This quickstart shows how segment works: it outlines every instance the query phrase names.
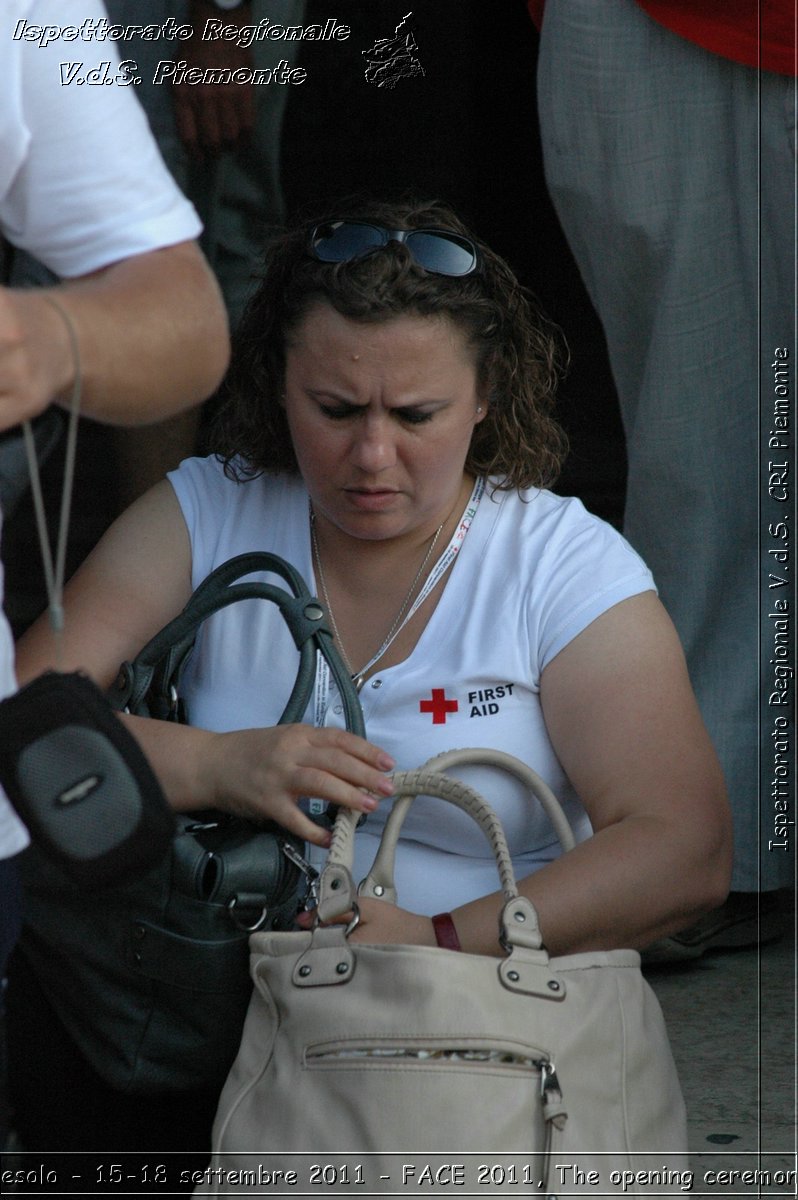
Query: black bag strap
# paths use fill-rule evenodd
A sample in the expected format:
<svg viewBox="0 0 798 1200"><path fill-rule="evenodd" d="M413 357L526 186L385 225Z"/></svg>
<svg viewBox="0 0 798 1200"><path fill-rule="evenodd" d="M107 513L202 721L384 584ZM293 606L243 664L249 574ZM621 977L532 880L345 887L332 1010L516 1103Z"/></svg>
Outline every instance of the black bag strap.
<svg viewBox="0 0 798 1200"><path fill-rule="evenodd" d="M316 675L316 652L320 652L327 663L342 700L347 730L365 737L365 729L361 706L352 680L335 646L326 611L317 598L312 595L300 573L281 557L268 552L252 552L237 556L220 565L200 584L181 613L150 640L132 662L123 663L116 682L109 691L110 702L115 709L170 720L179 720L177 693L180 676L193 646L200 626L208 617L233 603L247 599L263 599L278 605L300 655L296 681L278 724L300 722L312 696ZM288 589L254 580L237 582L249 575L266 572L278 575L288 585Z"/></svg>

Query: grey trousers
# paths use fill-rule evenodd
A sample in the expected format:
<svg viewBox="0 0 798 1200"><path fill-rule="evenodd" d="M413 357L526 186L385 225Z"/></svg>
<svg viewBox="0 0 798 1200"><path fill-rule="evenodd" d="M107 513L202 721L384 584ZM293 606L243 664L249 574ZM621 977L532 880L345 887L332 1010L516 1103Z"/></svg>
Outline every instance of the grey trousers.
<svg viewBox="0 0 798 1200"><path fill-rule="evenodd" d="M767 702L774 689L773 637L767 626L767 550L779 545L768 526L790 508L768 492L768 460L785 461L785 450L768 446L774 411L774 353L786 348L795 387L794 81L734 64L677 37L650 19L632 0L548 0L541 36L538 87L546 179L554 204L604 328L627 439L629 473L624 532L649 565L684 645L694 689L727 777L735 825L734 889L754 891L789 885L795 850L774 789L774 732L783 731L790 707Z"/></svg>
<svg viewBox="0 0 798 1200"><path fill-rule="evenodd" d="M255 127L248 145L239 150L223 154L213 163L188 168L187 192L197 207L205 227L201 244L221 285L233 328L237 324L247 300L257 284L255 273L269 238L282 226L285 216L280 170L281 140L283 121L292 86L272 83L256 86L256 108ZM254 25L266 17L275 25L294 26L304 24L305 0L252 0L251 20ZM264 40L252 44L253 67L257 69L276 68L282 59L294 67L302 42L290 39Z"/></svg>
<svg viewBox="0 0 798 1200"><path fill-rule="evenodd" d="M180 58L181 42L153 43L137 40L131 53L139 65L144 84L137 90L162 153L179 184L196 206L205 226L200 242L222 288L232 325L236 324L254 285L254 271L268 239L285 220L280 164L282 127L291 86L274 83L255 85L256 106L255 129L246 147L195 163L189 160L176 134L170 83L152 86L156 63L162 57ZM252 0L249 20L254 24L267 17L273 25L302 25L306 0ZM252 43L253 68L273 68L283 59L294 66L302 43L294 39L263 40ZM170 17L180 24L187 16L187 0L149 0L146 21L160 25ZM130 0L105 0L110 20L122 24L141 22L141 5ZM121 43L123 57L126 44Z"/></svg>

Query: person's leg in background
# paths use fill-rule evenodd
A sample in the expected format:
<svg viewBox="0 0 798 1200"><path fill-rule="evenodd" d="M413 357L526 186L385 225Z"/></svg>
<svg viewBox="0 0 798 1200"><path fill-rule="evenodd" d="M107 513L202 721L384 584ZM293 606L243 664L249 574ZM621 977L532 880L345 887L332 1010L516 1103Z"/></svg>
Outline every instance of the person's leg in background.
<svg viewBox="0 0 798 1200"><path fill-rule="evenodd" d="M195 408L153 426L111 431L117 473L116 502L119 511L124 509L183 459L194 452L201 411ZM185 155L176 130L170 86L154 82L159 60L179 57L181 41L133 39L120 45L121 57L135 59L142 82L136 90L165 161L180 187L186 191L186 172ZM185 23L187 0L150 0L146 6L146 22L163 27L170 18L180 25ZM135 0L105 0L109 21L127 26L142 22L142 5Z"/></svg>
<svg viewBox="0 0 798 1200"><path fill-rule="evenodd" d="M627 437L629 472L624 531L652 569L661 594L680 634L702 711L726 773L735 824L735 866L730 901L671 949L686 956L777 932L766 905L758 932L755 894L792 885L791 855L758 854L772 834L772 815L760 798L758 722L760 690L758 618L759 336L776 346L791 306L790 257L769 249L791 244L792 206L775 195L781 178L785 190L794 172L787 121L791 80L737 65L680 39L648 18L633 0L548 0L542 29L538 84L546 178L556 209L604 327ZM760 212L762 269L773 270L765 309L759 310ZM771 201L761 208L757 164L760 146L769 163L764 187Z"/></svg>
<svg viewBox="0 0 798 1200"><path fill-rule="evenodd" d="M256 283L254 274L268 240L284 224L285 212L280 170L280 159L283 122L293 85L273 82L253 85L254 123L251 133L235 146L216 155L195 155L188 169L187 190L205 224L202 245L222 287L233 329ZM258 24L263 18L283 27L302 25L305 12L305 0L252 0L224 15L226 23ZM247 57L253 70L272 71L282 60L295 67L301 43L300 39L257 40L248 48Z"/></svg>

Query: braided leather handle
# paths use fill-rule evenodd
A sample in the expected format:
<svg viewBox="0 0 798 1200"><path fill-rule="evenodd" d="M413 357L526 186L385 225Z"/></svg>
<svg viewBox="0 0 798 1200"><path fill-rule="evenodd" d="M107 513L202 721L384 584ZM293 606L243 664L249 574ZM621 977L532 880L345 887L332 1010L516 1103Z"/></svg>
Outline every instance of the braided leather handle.
<svg viewBox="0 0 798 1200"><path fill-rule="evenodd" d="M541 805L553 827L564 854L575 847L575 837L558 798L538 773L524 762L511 754L491 748L461 748L443 752L427 761L422 768L441 771L468 765L494 767L515 776L532 794Z"/></svg>
<svg viewBox="0 0 798 1200"><path fill-rule="evenodd" d="M373 865L358 890L361 895L372 896L394 903L397 899L394 877L395 853L404 820L416 795L430 795L450 802L473 818L483 830L493 850L506 902L515 898L518 894L511 858L501 822L488 802L471 787L441 772L445 769L465 765L484 765L499 768L517 777L540 802L550 819L565 853L574 847L575 841L566 817L556 796L536 772L514 756L492 749L474 748L449 751L435 757L418 770L394 773L395 797ZM324 923L353 909L354 885L351 874L357 814L341 809L336 822L327 863L320 880L319 918Z"/></svg>
<svg viewBox="0 0 798 1200"><path fill-rule="evenodd" d="M400 811L401 819L395 823L396 836L393 840L394 851L401 821L416 795L430 795L450 802L473 818L480 826L488 839L497 862L502 889L508 902L518 896L510 855L502 826L492 808L476 791L459 781L438 772L422 770L395 773L392 778L396 788L396 804L403 805ZM323 925L352 910L355 900L355 890L351 872L353 860L354 834L358 815L342 808L337 816L327 862L320 879L318 914ZM393 873L393 852L391 854L391 878Z"/></svg>
<svg viewBox="0 0 798 1200"><path fill-rule="evenodd" d="M516 777L540 803L550 820L564 852L574 848L575 840L570 825L557 798L542 778L524 762L507 753L489 748L465 748L444 752L427 761L420 770L442 772L465 765L474 765L498 768ZM403 795L396 799L387 820L379 848L370 871L358 888L359 894L381 898L396 903L396 890L394 880L394 868L396 849L403 822L414 797L410 795Z"/></svg>

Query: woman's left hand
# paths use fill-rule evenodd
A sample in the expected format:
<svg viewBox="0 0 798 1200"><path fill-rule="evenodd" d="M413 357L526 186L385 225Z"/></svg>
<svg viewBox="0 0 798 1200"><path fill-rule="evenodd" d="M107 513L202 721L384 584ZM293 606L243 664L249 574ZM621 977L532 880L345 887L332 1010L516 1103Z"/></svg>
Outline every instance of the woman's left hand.
<svg viewBox="0 0 798 1200"><path fill-rule="evenodd" d="M409 944L435 946L437 943L431 919L405 910L385 901L366 897L358 898L359 920L349 939L355 942L373 944ZM316 922L316 910L298 915L297 924L302 928L311 929ZM347 924L351 918L350 914L340 918L336 923Z"/></svg>

